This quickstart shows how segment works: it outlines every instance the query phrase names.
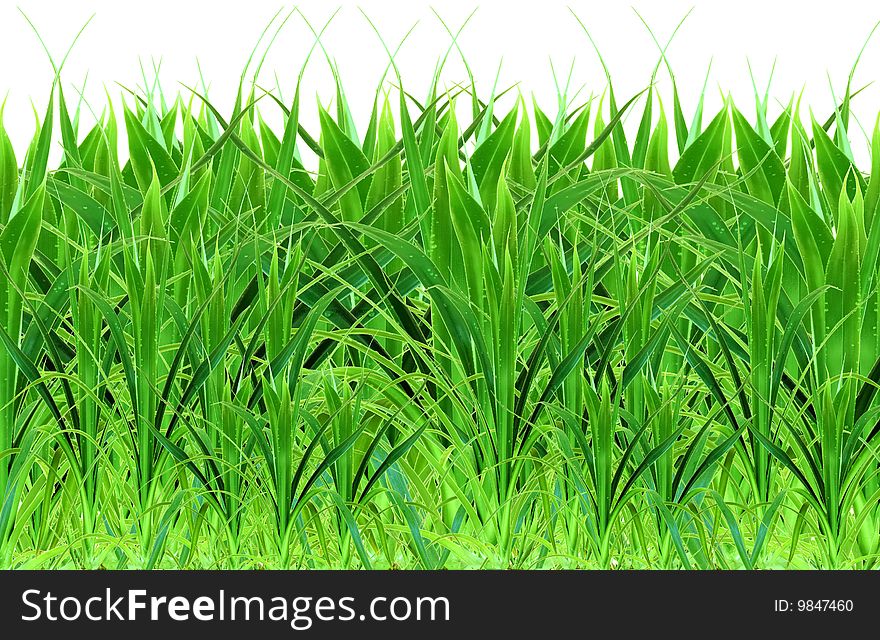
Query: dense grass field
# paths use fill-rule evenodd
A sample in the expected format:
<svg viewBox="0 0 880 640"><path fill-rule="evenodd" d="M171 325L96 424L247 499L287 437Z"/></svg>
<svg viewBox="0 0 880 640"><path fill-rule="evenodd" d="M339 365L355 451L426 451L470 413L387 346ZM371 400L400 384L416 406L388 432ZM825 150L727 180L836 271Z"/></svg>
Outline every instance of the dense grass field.
<svg viewBox="0 0 880 640"><path fill-rule="evenodd" d="M880 556L880 295L880 128L873 132L871 166L856 166L851 148L861 134L851 115L857 88L847 84L832 113L813 113L796 97L777 102L758 90L754 102L704 114L703 99L685 105L661 57L666 83L623 98L603 79L584 100L539 106L522 87L485 89L444 79L439 64L427 95L412 95L391 64L372 104L348 105L341 78L331 108L318 107L320 128L308 131L299 120L314 101L276 93L251 80L257 61L244 74L235 108L222 114L200 88L165 93L157 82L124 94L125 106L97 108L98 125L84 128L88 107L56 76L48 106L26 155L16 154L3 127L0 134L0 567L12 568L867 568ZM354 120L370 113L368 128L356 132Z"/></svg>

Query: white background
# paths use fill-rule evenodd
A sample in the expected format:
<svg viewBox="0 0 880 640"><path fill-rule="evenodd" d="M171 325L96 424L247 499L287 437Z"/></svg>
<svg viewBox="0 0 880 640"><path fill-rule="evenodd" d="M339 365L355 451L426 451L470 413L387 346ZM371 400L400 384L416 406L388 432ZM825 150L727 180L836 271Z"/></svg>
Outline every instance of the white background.
<svg viewBox="0 0 880 640"><path fill-rule="evenodd" d="M347 95L362 133L387 56L359 7L364 10L393 49L412 25L417 25L397 57L407 89L423 98L435 63L451 41L431 7L456 31L474 8L478 9L458 41L486 97L501 65L499 87L518 81L523 95L534 94L548 113L555 111L556 95L550 61L563 81L574 61L571 89L584 97L604 90L604 76L591 44L569 9L575 12L588 28L610 68L619 100L646 87L659 52L636 10L664 43L689 9L693 9L668 51L688 118L703 84L709 60L713 60L707 95L710 109L719 106L721 91L730 92L746 115L755 113L748 60L762 93L776 59L771 96L783 102L800 91L821 120L832 110L831 86L841 96L851 65L880 14L880 3L844 0L822 2L777 0L720 2L712 0L661 0L622 2L603 0L479 1L305 0L296 6L319 29L336 8L341 9L321 40L341 71ZM159 59L164 90L186 92L179 83L198 84L197 59L210 86L211 100L229 111L241 70L261 31L280 8L286 13L295 5L277 1L171 0L0 0L0 96L6 95L5 126L17 150L24 150L34 129L34 108L44 110L52 78L51 65L18 7L32 19L53 55L59 60L81 26L94 15L64 67L63 80L69 101L88 74L85 96L98 113L106 103L105 88L116 101L123 93L119 85L142 86L141 65L149 72ZM300 14L294 14L276 39L259 81L265 87L279 85L286 100L313 37ZM317 54L310 65L303 94L305 123L314 122L314 95L329 105L334 95L326 62ZM866 49L854 83L858 87L876 79L880 68L880 34ZM880 82L857 99L856 110L862 127L870 133L880 102ZM467 79L461 64L453 57L443 78L449 83ZM865 138L854 128L854 151L864 153ZM668 91L668 75L660 73L660 86Z"/></svg>

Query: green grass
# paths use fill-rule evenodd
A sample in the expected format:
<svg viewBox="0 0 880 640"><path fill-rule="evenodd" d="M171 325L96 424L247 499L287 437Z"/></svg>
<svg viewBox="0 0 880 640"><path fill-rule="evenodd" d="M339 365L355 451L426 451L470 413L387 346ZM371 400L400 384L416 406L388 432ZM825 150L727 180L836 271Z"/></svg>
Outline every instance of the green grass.
<svg viewBox="0 0 880 640"><path fill-rule="evenodd" d="M69 101L58 70L45 116L25 156L18 158L0 126L0 566L22 568L574 568L871 568L880 556L880 323L880 127L872 134L870 167L856 167L850 145L856 89L849 81L834 112L809 119L797 98L774 110L764 95L746 109L727 99L719 112L703 117L703 98L687 108L673 79L620 101L609 82L590 98L546 111L511 88L481 94L473 83L448 83L439 64L427 96L409 95L392 64L373 104L348 106L340 83L331 112L319 107L319 130L304 129L300 91L288 102L250 81L258 62L245 69L233 113L224 115L201 93L126 92L122 110L105 107L97 125L83 131L87 103ZM372 114L365 132L353 129L359 111ZM64 157L50 167L50 152L60 144Z"/></svg>

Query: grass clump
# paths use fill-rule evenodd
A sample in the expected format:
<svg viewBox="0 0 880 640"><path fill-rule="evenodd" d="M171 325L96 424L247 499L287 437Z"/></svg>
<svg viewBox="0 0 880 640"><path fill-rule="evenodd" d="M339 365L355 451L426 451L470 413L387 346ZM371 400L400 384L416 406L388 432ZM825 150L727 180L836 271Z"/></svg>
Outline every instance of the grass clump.
<svg viewBox="0 0 880 640"><path fill-rule="evenodd" d="M340 83L333 113L320 108L317 132L302 126L299 87L290 102L243 80L233 112L225 116L199 91L169 99L159 90L131 92L121 110L108 109L91 129L80 131L79 107L68 103L58 75L46 115L25 157L18 158L0 126L0 566L9 567L713 568L873 567L880 549L878 462L880 355L880 128L873 133L871 167L856 167L850 145L852 87L827 120L804 120L795 100L771 118L767 98L758 97L754 120L728 99L714 116L688 118L673 80L669 114L655 85L619 104L610 83L581 104L560 100L557 113L546 113L508 89L481 96L472 83L441 88L441 63L424 100L403 91L402 78L379 89L364 136L358 136ZM276 109L284 125L273 129L263 118ZM60 141L64 157L50 167L51 147ZM624 124L638 118L635 136Z"/></svg>

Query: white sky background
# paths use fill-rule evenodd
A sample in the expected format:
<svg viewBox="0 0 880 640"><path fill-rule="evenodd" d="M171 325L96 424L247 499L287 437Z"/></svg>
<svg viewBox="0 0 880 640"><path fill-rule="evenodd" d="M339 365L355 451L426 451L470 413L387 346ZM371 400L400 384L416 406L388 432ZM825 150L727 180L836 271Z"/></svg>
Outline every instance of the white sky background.
<svg viewBox="0 0 880 640"><path fill-rule="evenodd" d="M614 2L596 0L540 1L305 0L296 5L318 29L337 7L341 9L321 40L338 65L360 134L365 129L376 87L388 58L359 8L368 13L392 49L415 23L415 29L397 57L406 89L423 99L436 61L451 41L431 7L455 30L476 7L477 11L458 41L486 98L491 90L501 62L500 88L518 81L525 96L533 93L552 118L557 96L549 61L564 78L574 60L573 89L583 87L582 97L601 93L606 83L594 51L568 7L578 14L590 31L610 68L620 103L646 86L659 51L633 9L637 10L664 43L688 9L694 8L668 50L688 121L704 81L707 65L712 60L704 124L720 104L720 89L731 93L746 117L754 117L754 98L747 60L762 92L776 59L771 96L785 102L802 88L818 119L826 119L833 107L828 75L838 96L842 95L851 65L880 14L880 5L869 1L739 0L735 3L710 0L641 0ZM87 73L86 97L99 113L105 104L105 87L117 101L123 92L116 83L142 86L141 62L148 71L161 59L161 83L169 94L198 83L197 59L210 86L210 98L227 113L231 109L239 74L261 31L280 8L287 13L295 4L271 0L152 0L148 2L109 0L0 0L0 96L7 95L4 122L17 151L22 154L34 130L33 106L44 111L53 71L38 41L17 8L21 7L34 22L52 53L60 60L73 37L90 16L95 16L71 54L62 74L66 97L72 102ZM261 73L261 85L274 86L276 73L286 101L292 97L292 86L313 37L300 15L293 15L278 36ZM303 123L315 131L315 94L327 105L333 98L332 78L320 54L310 64L303 93ZM864 54L853 84L857 87L880 78L880 32ZM880 106L880 81L856 99L855 112L869 134ZM443 77L449 84L467 79L462 65L454 55ZM856 156L866 157L865 139L856 127L851 135ZM659 78L667 106L671 104L668 76L662 71ZM637 125L638 107L628 126Z"/></svg>

